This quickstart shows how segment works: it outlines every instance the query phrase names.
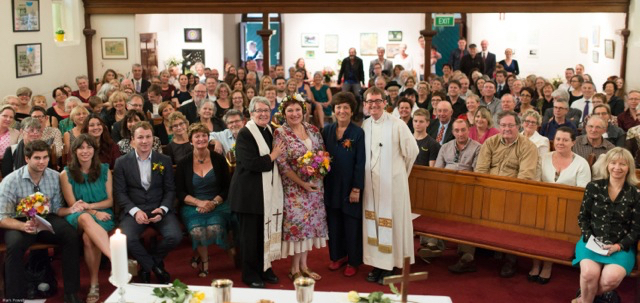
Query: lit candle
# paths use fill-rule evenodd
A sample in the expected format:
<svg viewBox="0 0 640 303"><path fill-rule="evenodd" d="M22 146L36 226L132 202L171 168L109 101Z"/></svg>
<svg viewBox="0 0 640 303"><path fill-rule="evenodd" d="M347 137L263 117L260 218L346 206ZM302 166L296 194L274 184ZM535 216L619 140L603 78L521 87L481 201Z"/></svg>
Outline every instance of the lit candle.
<svg viewBox="0 0 640 303"><path fill-rule="evenodd" d="M114 235L110 237L111 264L112 270L112 276L113 282L117 283L116 287L122 287L129 282L128 262L127 251L127 240L126 235L122 234L118 228Z"/></svg>

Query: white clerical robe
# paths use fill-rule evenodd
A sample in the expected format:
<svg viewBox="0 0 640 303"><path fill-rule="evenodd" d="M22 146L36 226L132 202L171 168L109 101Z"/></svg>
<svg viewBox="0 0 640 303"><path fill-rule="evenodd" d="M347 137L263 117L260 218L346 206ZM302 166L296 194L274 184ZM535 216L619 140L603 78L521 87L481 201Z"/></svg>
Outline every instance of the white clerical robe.
<svg viewBox="0 0 640 303"><path fill-rule="evenodd" d="M365 152L369 153L365 167L365 189L363 198L366 205L367 201L373 202L375 209L375 221L368 220L377 226L372 229L371 225L367 226L367 219L363 220L363 260L365 264L390 271L395 267L402 268L404 256L409 256L414 264L414 245L408 177L419 151L416 141L405 122L385 112L382 117L375 122L372 117L364 121L363 126L365 133ZM385 204L391 212L391 233L391 249L386 245L379 244L389 240L380 226L379 213L384 213ZM381 171L390 171L391 173L387 180L381 178ZM391 188L384 188L383 183L389 184ZM364 219L368 211L363 207ZM389 221L388 219L382 219L382 225ZM389 197L389 200L381 199L381 196ZM383 165L392 165L385 169ZM385 195L384 191L391 192ZM385 153L384 148L389 148Z"/></svg>

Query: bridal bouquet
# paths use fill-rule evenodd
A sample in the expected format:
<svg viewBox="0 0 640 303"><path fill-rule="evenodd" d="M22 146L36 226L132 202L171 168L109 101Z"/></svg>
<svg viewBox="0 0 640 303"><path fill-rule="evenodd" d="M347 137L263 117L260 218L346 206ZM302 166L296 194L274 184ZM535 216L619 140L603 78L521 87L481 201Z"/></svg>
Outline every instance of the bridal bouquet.
<svg viewBox="0 0 640 303"><path fill-rule="evenodd" d="M330 162L331 162L331 158L328 152L320 150L316 152L308 151L301 157L297 158L297 166L301 174L311 179L315 179L323 177L328 174L331 169Z"/></svg>
<svg viewBox="0 0 640 303"><path fill-rule="evenodd" d="M23 215L28 218L32 218L38 215L44 216L48 214L50 209L50 201L45 195L40 192L36 192L20 200L19 204L17 206L17 215Z"/></svg>

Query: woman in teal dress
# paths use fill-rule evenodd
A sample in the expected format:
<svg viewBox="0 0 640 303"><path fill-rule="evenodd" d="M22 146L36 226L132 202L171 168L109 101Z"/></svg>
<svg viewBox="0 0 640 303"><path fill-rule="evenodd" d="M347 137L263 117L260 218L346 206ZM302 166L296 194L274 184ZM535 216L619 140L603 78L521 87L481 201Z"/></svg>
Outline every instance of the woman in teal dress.
<svg viewBox="0 0 640 303"><path fill-rule="evenodd" d="M201 123L195 123L189 127L189 140L193 146L193 153L189 154L177 165L175 178L176 182L176 193L178 200L182 202L181 217L189 232L192 242L192 248L197 254L191 259L192 267L197 268L199 277L206 277L208 273L209 258L208 253L208 246L215 244L224 249L229 249L229 242L227 238L227 233L232 222L230 204L226 202L230 181L229 170L226 160L223 156L208 149L209 139L209 128Z"/></svg>
<svg viewBox="0 0 640 303"><path fill-rule="evenodd" d="M321 72L315 72L313 78L313 85L311 88L312 93L316 102L322 109L324 113L325 117L331 117L333 113L331 106L332 94L330 89L327 85L323 84L323 76Z"/></svg>
<svg viewBox="0 0 640 303"><path fill-rule="evenodd" d="M587 184L578 220L582 235L576 246L575 253L576 257L573 261L574 266L580 264L580 295L573 302L593 302L597 295L608 302L617 296L614 291L626 275L629 275L634 267L638 237L640 233L640 192L636 186L638 182L635 172L634 160L630 152L618 146L607 153L602 164L593 166L598 170L603 179L593 181ZM604 255L598 254L585 246L592 237L596 239L596 243L605 251Z"/></svg>
<svg viewBox="0 0 640 303"><path fill-rule="evenodd" d="M110 252L108 232L116 226L113 219L112 177L108 164L101 163L98 153L98 147L96 142L89 134L80 134L72 144L71 149L72 157L70 163L60 175L60 180L62 193L69 207L64 209L65 219L82 234L84 245L84 255L90 276L90 288L87 298L87 302L91 303L99 301L99 287L98 274L102 253L110 259Z"/></svg>

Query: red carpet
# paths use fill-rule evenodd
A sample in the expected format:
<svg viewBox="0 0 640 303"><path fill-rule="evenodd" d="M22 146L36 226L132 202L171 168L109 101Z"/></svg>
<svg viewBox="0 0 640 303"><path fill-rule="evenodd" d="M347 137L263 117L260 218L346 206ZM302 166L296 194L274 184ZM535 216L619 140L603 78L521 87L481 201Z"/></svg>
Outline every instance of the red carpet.
<svg viewBox="0 0 640 303"><path fill-rule="evenodd" d="M519 258L519 270L516 276L508 279L500 278L498 274L501 261L482 255L477 256L478 272L461 275L454 275L448 272L447 266L456 262L457 258L452 244L439 259L434 259L431 264L427 264L418 258L411 268L412 272L429 271L429 280L410 284L410 294L439 295L450 296L455 303L478 302L542 302L546 303L557 302L569 302L574 296L579 285L579 269L570 267L555 265L551 280L546 286L528 282L526 277L532 262L524 258ZM234 286L245 287L241 280L240 272L235 269L231 260L225 251L215 248L210 250L210 275L206 278L199 278L196 271L190 267L191 247L189 240L185 238L179 248L170 254L165 262L168 271L172 274L172 278L178 278L185 283L195 285L209 285L214 278L231 278L234 282ZM343 277L341 271L332 272L327 269L329 261L327 248L312 251L309 256L309 266L324 278L316 284L316 290L327 291L343 291L356 290L360 292L382 291L389 292L388 287L366 282L365 278L371 267L361 266L357 275L351 278ZM275 273L280 277L281 283L277 285L269 285L268 288L293 289L293 285L286 276L290 262L286 259L274 263ZM633 278L626 278L617 290L624 302L633 302L635 294ZM107 281L109 269L103 269L100 274L101 288L101 299L105 300L115 289ZM85 297L89 286L89 281L84 261L79 259L82 263L81 272L81 299ZM63 302L61 290L58 295L46 302ZM60 261L55 260L54 266L61 282Z"/></svg>

